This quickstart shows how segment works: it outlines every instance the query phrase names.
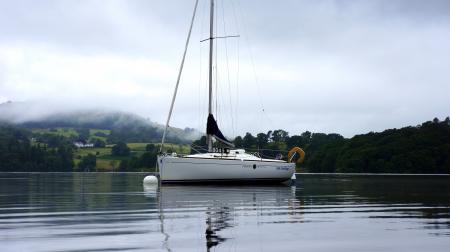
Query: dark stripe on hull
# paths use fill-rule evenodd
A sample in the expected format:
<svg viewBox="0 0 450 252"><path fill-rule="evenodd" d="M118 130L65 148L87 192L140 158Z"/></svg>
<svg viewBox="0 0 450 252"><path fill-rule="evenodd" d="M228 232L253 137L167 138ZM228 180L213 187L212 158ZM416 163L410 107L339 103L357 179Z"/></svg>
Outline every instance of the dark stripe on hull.
<svg viewBox="0 0 450 252"><path fill-rule="evenodd" d="M287 178L256 178L254 179L213 179L191 180L161 180L161 183L166 184L245 184L266 184L270 183L272 184L285 182L290 180L290 178L286 179Z"/></svg>
<svg viewBox="0 0 450 252"><path fill-rule="evenodd" d="M240 161L257 162L264 162L279 163L284 164L288 163L288 162L280 160L272 160L268 159L264 160L257 159L259 160L243 159L239 159L235 158L233 159L221 157L215 157L211 158L205 157L191 157L185 156L179 158L192 159L208 159L217 160L217 159L229 161Z"/></svg>

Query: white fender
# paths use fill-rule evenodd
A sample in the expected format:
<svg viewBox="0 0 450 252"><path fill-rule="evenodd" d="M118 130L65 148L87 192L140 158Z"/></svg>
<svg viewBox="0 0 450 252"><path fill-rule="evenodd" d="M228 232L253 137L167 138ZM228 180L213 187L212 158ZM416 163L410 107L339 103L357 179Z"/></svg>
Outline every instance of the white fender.
<svg viewBox="0 0 450 252"><path fill-rule="evenodd" d="M148 176L146 176L143 181L144 184L148 185L152 184L157 185L158 183L158 178L156 176L150 175Z"/></svg>

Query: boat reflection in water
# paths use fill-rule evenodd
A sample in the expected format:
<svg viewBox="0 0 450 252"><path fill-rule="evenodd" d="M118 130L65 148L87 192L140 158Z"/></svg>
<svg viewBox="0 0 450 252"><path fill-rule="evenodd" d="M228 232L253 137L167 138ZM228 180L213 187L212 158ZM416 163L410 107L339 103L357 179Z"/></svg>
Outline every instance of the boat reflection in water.
<svg viewBox="0 0 450 252"><path fill-rule="evenodd" d="M158 202L159 208L161 225L160 230L164 237L163 247L169 251L176 248L191 249L198 248L201 242L208 250L219 245L225 248L236 246L240 232L244 235L248 232L255 233L255 227L267 224L293 222L301 222L300 204L295 195L295 187L279 186L188 186L164 185L160 188L144 185L144 192L146 197L153 198ZM185 248L191 244L191 248ZM180 244L185 241L183 245Z"/></svg>
<svg viewBox="0 0 450 252"><path fill-rule="evenodd" d="M450 243L450 176L370 175L332 175L302 174L296 188L279 186L270 187L258 186L182 186L142 187L143 174L81 173L2 173L0 179L0 252L31 251L200 251L208 250L229 251L368 251L449 251Z"/></svg>

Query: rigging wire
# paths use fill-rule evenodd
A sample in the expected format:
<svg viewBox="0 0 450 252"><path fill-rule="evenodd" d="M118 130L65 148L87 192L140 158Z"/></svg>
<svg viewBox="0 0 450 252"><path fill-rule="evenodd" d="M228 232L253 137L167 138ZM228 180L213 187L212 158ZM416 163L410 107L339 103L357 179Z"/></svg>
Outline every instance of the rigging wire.
<svg viewBox="0 0 450 252"><path fill-rule="evenodd" d="M239 86L240 66L240 39L238 39L237 42L237 60L236 79L236 96L235 115L236 119L235 122L236 128L238 127L239 113L238 114L239 106ZM238 19L236 14L236 10L235 5L233 0L230 0L230 2L234 19L234 22L237 34L240 34L240 31Z"/></svg>
<svg viewBox="0 0 450 252"><path fill-rule="evenodd" d="M218 58L222 58L218 56L220 55L218 54L222 52L219 48L218 38L219 37L215 36L216 44L216 53L215 57L216 61L216 114L217 122L221 121L223 115L221 111L222 110L223 94L222 90L223 86L219 84L219 80L221 83L221 79L219 77L219 62ZM216 6L215 4L216 10L216 17L215 24L216 36L219 32L218 28L219 24L218 20L219 18L219 14L217 10L219 7L219 2L218 0ZM222 45L222 43L219 44ZM221 74L220 77L222 77Z"/></svg>
<svg viewBox="0 0 450 252"><path fill-rule="evenodd" d="M162 152L167 132L169 125L170 120L173 110L175 101L177 94L178 89L185 60L188 47L192 30L194 22L198 4L198 0L196 0L195 3L194 9L188 34L185 44L185 47L177 79L173 95L171 104L164 131L161 143L160 152Z"/></svg>
<svg viewBox="0 0 450 252"><path fill-rule="evenodd" d="M262 115L266 116L266 118L271 125L270 125L273 129L272 121L269 117L265 110L265 107L262 100L261 89L258 78L254 61L253 53L251 48L248 36L245 36L245 40L247 44L247 50L249 55L256 86L257 89L258 99ZM242 26L245 34L249 34L248 32L247 25L244 18L246 16L238 1L238 10L242 18L241 17L242 22ZM258 124L262 126L262 123Z"/></svg>
<svg viewBox="0 0 450 252"><path fill-rule="evenodd" d="M214 72L215 76L215 90L213 91L215 98L215 117L217 122L219 121L218 100L218 62L217 58L218 54L218 46L217 39L210 38L213 40L211 41L214 45L215 52L214 56L215 70ZM215 12L214 19L215 17L214 24L215 25L214 29L217 35L217 29L218 25L217 18L218 20L217 5L216 3L214 6L214 14Z"/></svg>
<svg viewBox="0 0 450 252"><path fill-rule="evenodd" d="M228 52L227 39L224 40L225 52L226 63L227 75L228 87L229 107L231 123L232 133L234 137L235 134L234 122L233 115L233 110L231 92L231 85L230 76L229 61ZM223 1L221 1L222 17L223 27L224 35L226 36L227 34L226 29L225 14Z"/></svg>
<svg viewBox="0 0 450 252"><path fill-rule="evenodd" d="M204 128L204 121L207 117L206 104L207 98L206 100L207 95L208 85L208 79L203 77L204 72L203 69L203 49L204 51L203 43L199 43L199 55L200 59L199 70L198 96L198 101L197 128L201 130L202 133L205 129ZM205 33L205 26L206 20L207 14L206 16L208 4L203 4L202 15L200 21L200 37L203 37Z"/></svg>

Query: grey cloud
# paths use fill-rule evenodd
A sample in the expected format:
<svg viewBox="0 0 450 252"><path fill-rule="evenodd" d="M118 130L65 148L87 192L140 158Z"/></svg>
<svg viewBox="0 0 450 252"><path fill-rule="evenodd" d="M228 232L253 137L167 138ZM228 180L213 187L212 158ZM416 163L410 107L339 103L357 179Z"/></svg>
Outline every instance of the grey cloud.
<svg viewBox="0 0 450 252"><path fill-rule="evenodd" d="M218 13L218 33L241 34L240 40L227 40L229 48L234 48L239 41L242 65L251 66L250 53L254 60L259 86L255 84L249 69L245 74L251 77L241 79L239 107L235 108L239 115L239 134L277 128L287 128L292 134L307 130L343 133L347 136L368 131L416 124L436 116L445 117L450 113L450 101L447 97L450 91L450 2L445 0L422 1L418 0L330 1L267 1L217 1ZM194 1L175 0L163 1L1 1L0 6L0 45L42 45L60 52L63 58L67 52L83 55L87 61L90 55L110 54L146 58L162 62L177 69ZM197 42L206 36L208 25L207 1L201 1L187 62L189 78L184 76L173 123L180 127L198 127L199 101L196 80L200 65L199 50L205 47ZM166 80L134 79L136 85L168 89L151 100L146 96L125 97L120 93L112 97L75 96L72 101L96 99L99 105L131 110L160 122L164 121L175 77ZM17 94L11 80L10 66L0 66L0 92L0 97L7 95L9 99L20 100L32 93L34 98L47 99L52 93L41 92L38 88L30 88L29 94ZM270 122L254 124L254 116L264 118L259 104L261 99ZM56 82L50 85L60 89L63 84ZM224 41L219 41L219 51L224 49ZM224 19L228 30L222 29ZM200 66L206 67L206 57ZM232 134L232 130L228 128L226 134ZM222 7L226 17L222 19ZM28 75L24 71L15 74ZM259 87L260 95L254 94ZM207 54L202 50L202 58ZM220 67L226 63L222 59ZM102 94L97 89L95 95Z"/></svg>

